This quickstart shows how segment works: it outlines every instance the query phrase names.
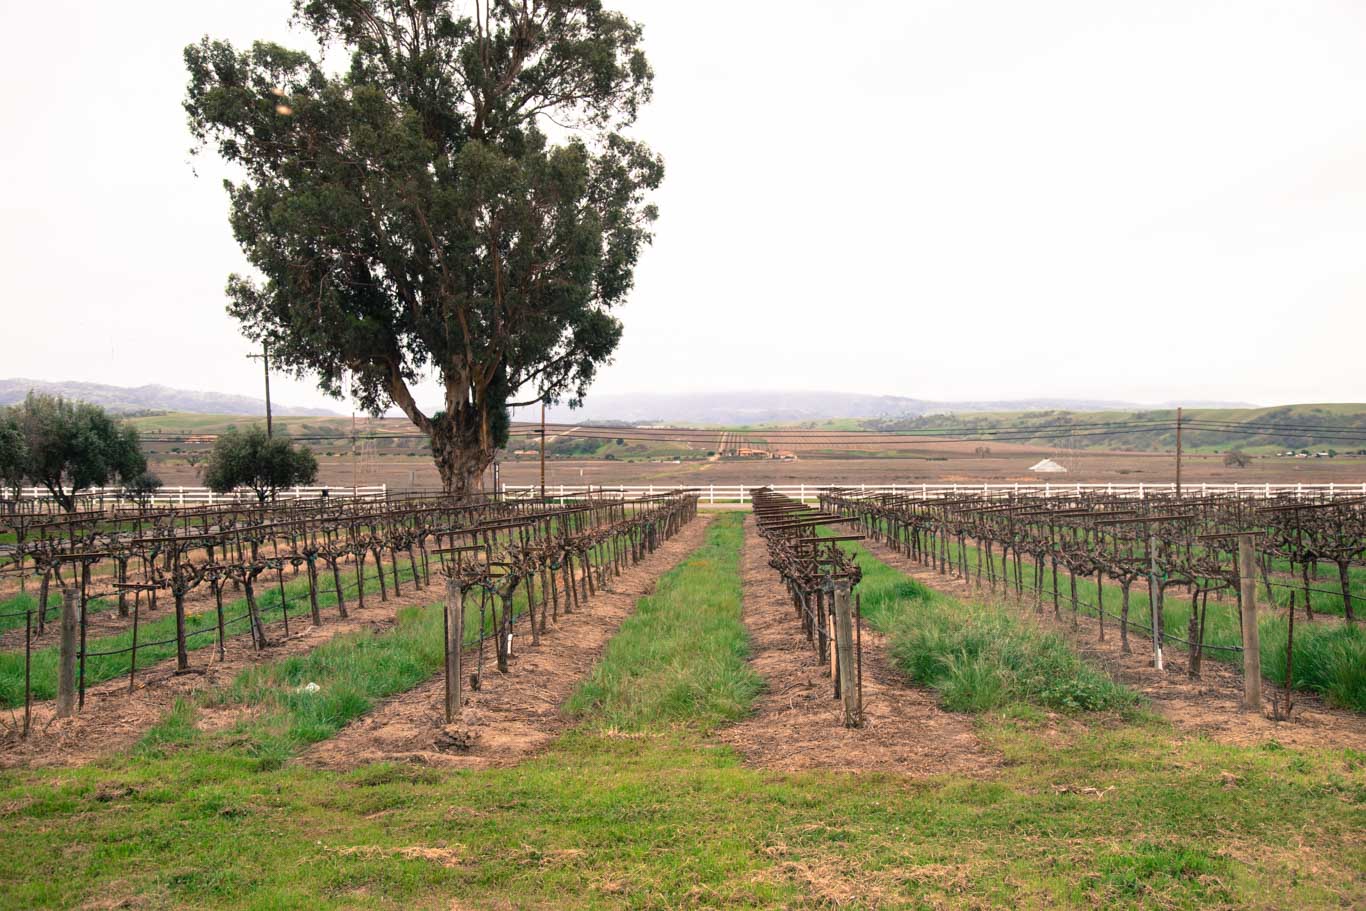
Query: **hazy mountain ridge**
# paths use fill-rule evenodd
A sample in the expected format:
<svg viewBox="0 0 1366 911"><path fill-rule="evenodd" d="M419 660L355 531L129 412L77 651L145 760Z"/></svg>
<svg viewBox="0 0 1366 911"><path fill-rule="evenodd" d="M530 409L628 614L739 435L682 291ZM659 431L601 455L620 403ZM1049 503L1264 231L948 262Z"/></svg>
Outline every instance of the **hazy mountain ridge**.
<svg viewBox="0 0 1366 911"><path fill-rule="evenodd" d="M712 393L671 394L657 393L590 395L581 409L552 406L546 415L555 422L615 421L736 425L840 419L913 418L939 414L1036 411L1127 411L1172 407L1170 403L1150 404L1084 399L1046 398L1011 400L946 402L887 395L872 395L817 391L781 392L744 390ZM1235 408L1256 407L1240 403L1189 402L1186 407ZM522 420L534 420L529 409L516 417Z"/></svg>
<svg viewBox="0 0 1366 911"><path fill-rule="evenodd" d="M162 411L263 416L265 409L264 400L245 396L178 389L156 384L132 387L70 381L49 381L20 378L0 379L0 405L9 405L23 400L30 390L58 395L99 405L113 412ZM289 416L339 416L338 412L325 409L288 406L272 401L272 409L275 414Z"/></svg>

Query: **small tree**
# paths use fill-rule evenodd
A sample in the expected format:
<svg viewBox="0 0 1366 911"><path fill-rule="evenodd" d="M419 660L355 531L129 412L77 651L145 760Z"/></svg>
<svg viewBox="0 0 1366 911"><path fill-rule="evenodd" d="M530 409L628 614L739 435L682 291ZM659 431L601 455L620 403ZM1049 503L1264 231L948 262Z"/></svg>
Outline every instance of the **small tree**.
<svg viewBox="0 0 1366 911"><path fill-rule="evenodd" d="M199 466L205 461L205 454L201 452L186 452L183 456L183 460L188 467L192 469L197 478L203 472Z"/></svg>
<svg viewBox="0 0 1366 911"><path fill-rule="evenodd" d="M68 401L62 397L35 393L31 391L23 402L14 408L12 414L26 451L22 474L29 480L46 488L65 511L74 511L77 494L82 490L107 484L111 481L134 478L146 471L146 461L140 449L136 430L110 416L104 409L89 403Z"/></svg>
<svg viewBox="0 0 1366 911"><path fill-rule="evenodd" d="M287 437L270 437L259 425L245 430L230 430L219 436L209 457L204 478L206 485L215 492L226 493L243 486L253 489L261 503L274 498L279 489L310 483L315 480L318 468L316 459L309 449L295 447Z"/></svg>
<svg viewBox="0 0 1366 911"><path fill-rule="evenodd" d="M153 496L164 484L156 474L149 471L144 472L125 483L123 489L123 496L143 508L149 506Z"/></svg>
<svg viewBox="0 0 1366 911"><path fill-rule="evenodd" d="M13 498L17 498L25 476L25 468L28 458L26 442L13 413L10 409L0 409L0 490L8 491Z"/></svg>
<svg viewBox="0 0 1366 911"><path fill-rule="evenodd" d="M1247 454L1239 450L1231 450L1224 455L1223 463L1226 467L1245 468L1251 464L1252 458Z"/></svg>

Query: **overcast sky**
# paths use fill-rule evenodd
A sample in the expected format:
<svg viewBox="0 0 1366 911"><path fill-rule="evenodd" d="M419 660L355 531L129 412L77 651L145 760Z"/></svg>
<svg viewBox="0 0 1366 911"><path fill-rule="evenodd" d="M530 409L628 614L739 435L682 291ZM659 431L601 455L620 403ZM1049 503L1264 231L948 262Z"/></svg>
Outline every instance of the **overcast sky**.
<svg viewBox="0 0 1366 911"><path fill-rule="evenodd" d="M943 0L693 3L676 0L615 0L644 25L657 95L636 129L667 161L657 238L640 265L620 350L595 387L603 392L823 389L953 400L1057 396L1135 400L1366 401L1366 4L1358 0L1132 0ZM188 0L124 3L0 0L7 52L0 56L0 122L3 375L260 394L259 367L224 309L223 280L244 262L230 235L220 171L209 154L192 163L184 115L182 47L205 33L243 43L264 37L310 46L286 28L289 0ZM273 392L283 404L328 404L311 384L278 379Z"/></svg>

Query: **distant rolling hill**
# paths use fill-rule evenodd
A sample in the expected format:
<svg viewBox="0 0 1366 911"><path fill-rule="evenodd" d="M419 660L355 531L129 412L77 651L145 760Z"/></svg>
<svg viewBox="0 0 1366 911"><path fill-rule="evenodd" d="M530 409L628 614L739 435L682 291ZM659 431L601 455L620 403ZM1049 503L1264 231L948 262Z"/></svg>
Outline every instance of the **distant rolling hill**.
<svg viewBox="0 0 1366 911"><path fill-rule="evenodd" d="M118 413L157 411L259 416L264 415L264 400L243 396L177 389L160 385L128 387L69 381L49 381L16 378L0 380L0 405L12 404L23 400L30 390L58 395L99 405ZM324 409L294 407L272 402L273 414L290 416L338 416L337 412Z"/></svg>
<svg viewBox="0 0 1366 911"><path fill-rule="evenodd" d="M1151 451L1171 451L1176 447L1175 409L1098 411L1040 411L968 414L960 413L877 419L861 422L865 429L892 432L954 431L970 434L999 430L1024 431L1039 429L1041 436L1016 438L1016 442L1046 443L1063 448ZM1183 417L1188 422L1183 429L1183 445L1191 450L1263 449L1335 449L1344 452L1366 451L1366 403L1288 405L1264 408L1184 408ZM1094 424L1157 421L1166 422L1165 427L1111 434L1094 428ZM1079 425L1076 437L1057 437L1058 429ZM1221 428L1199 427L1201 420L1225 423Z"/></svg>

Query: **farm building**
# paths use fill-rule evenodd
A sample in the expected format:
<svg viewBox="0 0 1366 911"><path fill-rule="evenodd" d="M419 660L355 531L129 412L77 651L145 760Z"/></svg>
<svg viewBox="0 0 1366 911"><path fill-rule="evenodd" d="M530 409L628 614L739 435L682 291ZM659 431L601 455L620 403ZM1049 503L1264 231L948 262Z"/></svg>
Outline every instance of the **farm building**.
<svg viewBox="0 0 1366 911"><path fill-rule="evenodd" d="M1068 470L1051 459L1044 459L1029 468L1030 471L1036 472L1053 473L1064 473Z"/></svg>

